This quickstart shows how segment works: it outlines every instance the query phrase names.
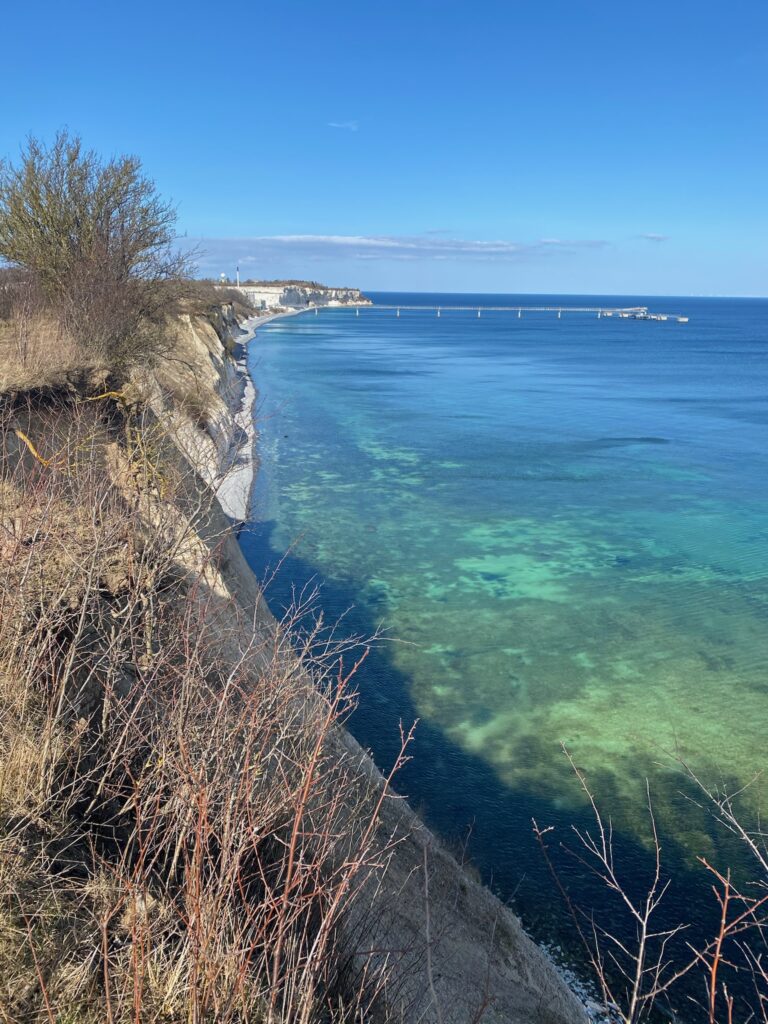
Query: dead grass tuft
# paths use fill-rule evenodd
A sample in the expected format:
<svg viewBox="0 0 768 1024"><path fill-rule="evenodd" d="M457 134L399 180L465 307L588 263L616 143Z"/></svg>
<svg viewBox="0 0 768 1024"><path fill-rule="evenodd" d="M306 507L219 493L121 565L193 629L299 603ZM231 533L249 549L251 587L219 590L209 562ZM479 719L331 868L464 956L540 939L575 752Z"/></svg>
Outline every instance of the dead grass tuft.
<svg viewBox="0 0 768 1024"><path fill-rule="evenodd" d="M92 358L84 358L80 346L62 327L53 320L44 316L20 317L0 321L0 393L54 387L64 384L74 378L98 370L98 362Z"/></svg>

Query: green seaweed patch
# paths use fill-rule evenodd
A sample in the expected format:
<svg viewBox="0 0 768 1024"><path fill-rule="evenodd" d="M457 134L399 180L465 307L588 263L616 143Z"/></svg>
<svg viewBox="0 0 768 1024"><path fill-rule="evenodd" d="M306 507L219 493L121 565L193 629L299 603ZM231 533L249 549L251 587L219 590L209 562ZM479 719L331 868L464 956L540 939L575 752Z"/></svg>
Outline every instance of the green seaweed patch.
<svg viewBox="0 0 768 1024"><path fill-rule="evenodd" d="M417 465L421 460L421 456L415 451L400 447L386 445L369 440L358 440L357 445L358 449L373 459L385 462L392 462L409 465Z"/></svg>

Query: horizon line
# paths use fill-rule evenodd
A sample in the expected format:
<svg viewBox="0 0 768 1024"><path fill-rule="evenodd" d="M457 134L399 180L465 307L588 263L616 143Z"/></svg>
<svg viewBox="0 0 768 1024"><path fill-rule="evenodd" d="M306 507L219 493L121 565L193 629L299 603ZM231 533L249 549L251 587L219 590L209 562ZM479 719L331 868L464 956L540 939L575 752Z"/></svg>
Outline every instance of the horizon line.
<svg viewBox="0 0 768 1024"><path fill-rule="evenodd" d="M723 294L640 292L579 291L575 292L563 291L542 291L538 290L522 291L470 291L450 290L446 291L438 290L422 290L400 289L353 286L363 293L369 292L378 292L386 294L410 294L417 295L421 294L440 295L528 295L590 297L600 296L607 297L673 298L730 299L768 299L768 295L742 294ZM327 285L332 288L337 286Z"/></svg>

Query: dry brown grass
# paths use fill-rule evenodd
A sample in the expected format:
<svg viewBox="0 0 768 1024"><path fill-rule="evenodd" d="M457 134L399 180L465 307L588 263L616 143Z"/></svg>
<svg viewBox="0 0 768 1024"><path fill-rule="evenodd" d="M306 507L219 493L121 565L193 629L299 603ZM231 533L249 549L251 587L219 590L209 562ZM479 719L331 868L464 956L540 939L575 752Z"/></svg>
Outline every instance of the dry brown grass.
<svg viewBox="0 0 768 1024"><path fill-rule="evenodd" d="M387 958L341 946L340 925L355 898L385 868L391 847L376 834L382 796L354 756L340 757L330 738L354 702L355 653L308 619L301 603L278 629L242 620L216 562L225 538L210 537L207 502L169 453L158 425L110 399L87 403L74 399L4 406L0 506L0 1020L17 1022L325 1022L369 1019L386 976Z"/></svg>
<svg viewBox="0 0 768 1024"><path fill-rule="evenodd" d="M78 343L54 320L40 315L20 316L0 321L0 393L8 391L23 391L36 387L58 387L73 378L79 379L98 370L98 360L84 358Z"/></svg>
<svg viewBox="0 0 768 1024"><path fill-rule="evenodd" d="M212 418L216 409L214 397L209 387L193 374L177 374L173 376L164 374L163 379L166 385L165 389L167 396L173 404L182 414L187 416L197 427L204 427Z"/></svg>
<svg viewBox="0 0 768 1024"><path fill-rule="evenodd" d="M61 301L55 304L47 297L33 275L21 272L9 278L9 272L0 270L0 393L63 388L103 387L108 379L124 382L136 372L156 367L171 357L178 342L178 317L180 282L166 285L167 308L150 317L138 317L122 306L105 283L91 286L86 296L81 296L76 308ZM130 307L130 300L124 299L123 306ZM116 340L121 331L123 336L119 345Z"/></svg>
<svg viewBox="0 0 768 1024"><path fill-rule="evenodd" d="M118 370L105 358L98 358L94 350L86 352L78 341L56 319L38 312L27 313L15 306L9 317L0 320L0 395L57 390L71 394L104 391L111 387L123 389L130 380L132 389L152 387L156 381L164 395L182 415L203 427L217 412L216 388L220 378L213 365L201 366L195 347L189 341L188 333L210 332L210 337L206 339L212 359L220 349L220 341L215 330L205 318L186 315L176 318L163 330L162 359L150 361L151 373L146 366Z"/></svg>

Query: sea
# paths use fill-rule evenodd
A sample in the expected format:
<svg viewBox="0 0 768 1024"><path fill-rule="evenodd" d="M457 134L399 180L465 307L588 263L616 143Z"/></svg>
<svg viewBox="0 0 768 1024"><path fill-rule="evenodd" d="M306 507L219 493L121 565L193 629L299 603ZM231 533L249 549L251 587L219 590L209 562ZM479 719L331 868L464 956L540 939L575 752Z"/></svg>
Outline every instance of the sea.
<svg viewBox="0 0 768 1024"><path fill-rule="evenodd" d="M553 864L575 902L623 935L633 931L613 895L590 871L576 830L595 829L588 789L613 831L616 870L630 891L640 896L654 869L651 813L662 844L665 922L685 921L706 935L717 911L701 857L749 881L753 865L718 823L690 772L711 790L737 792L737 810L748 824L756 822L766 795L764 780L768 692L768 300L683 297L370 293L372 308L329 308L273 321L259 329L247 357L256 386L260 463L250 522L240 539L278 618L300 592L320 586L316 609L341 632L365 637L384 632L356 677L360 700L348 726L384 770L394 761L403 727L418 721L410 760L394 783L448 845L519 914L530 933L577 966L581 956L569 915L533 831L533 822L545 833ZM521 312L516 307L639 307L687 316L689 320L643 321L575 312Z"/></svg>

